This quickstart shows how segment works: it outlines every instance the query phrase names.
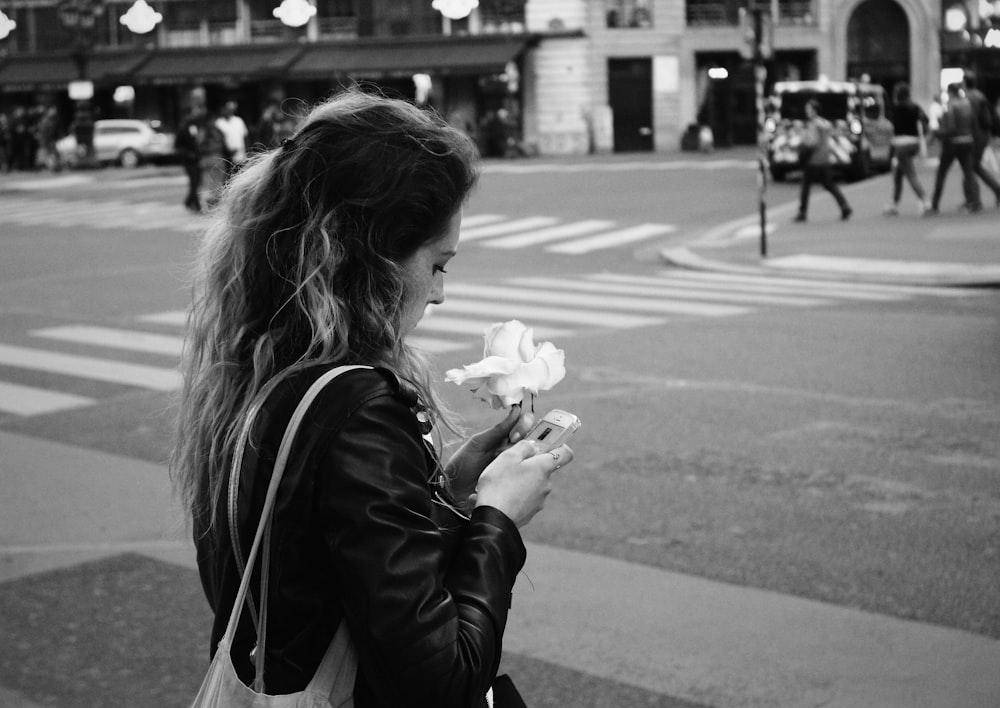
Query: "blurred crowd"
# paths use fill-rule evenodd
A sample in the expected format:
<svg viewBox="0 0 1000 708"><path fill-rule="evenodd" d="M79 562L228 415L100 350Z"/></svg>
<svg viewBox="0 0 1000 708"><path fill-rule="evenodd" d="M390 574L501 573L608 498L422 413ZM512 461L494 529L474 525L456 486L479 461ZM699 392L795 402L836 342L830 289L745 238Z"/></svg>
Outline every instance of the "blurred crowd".
<svg viewBox="0 0 1000 708"><path fill-rule="evenodd" d="M23 171L31 171L42 168L58 169L59 162L55 147L56 141L65 134L65 127L57 109L52 106L44 106L39 104L32 107L17 106L8 113L0 112L0 172Z"/></svg>

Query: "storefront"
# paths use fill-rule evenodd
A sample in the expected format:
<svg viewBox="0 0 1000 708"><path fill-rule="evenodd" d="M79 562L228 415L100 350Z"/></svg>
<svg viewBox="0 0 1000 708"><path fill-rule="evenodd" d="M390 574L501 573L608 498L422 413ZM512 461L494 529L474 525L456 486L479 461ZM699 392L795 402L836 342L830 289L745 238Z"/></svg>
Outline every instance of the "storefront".
<svg viewBox="0 0 1000 708"><path fill-rule="evenodd" d="M289 99L312 103L355 83L370 84L391 95L396 95L436 108L449 122L479 137L484 148L488 140L484 132L501 109L517 124L521 111L519 77L524 53L532 38L526 34L463 37L264 44L149 50L110 54L96 53L87 61L87 76L95 85L93 104L100 117L131 117L159 120L169 126L179 125L193 88L202 92L211 111L229 99L237 101L241 116L252 126L268 104ZM66 92L69 82L79 78L78 66L68 54L11 58L0 65L0 111L9 111L15 106L56 105L64 115L71 115L72 107ZM127 103L115 100L115 96L129 95Z"/></svg>

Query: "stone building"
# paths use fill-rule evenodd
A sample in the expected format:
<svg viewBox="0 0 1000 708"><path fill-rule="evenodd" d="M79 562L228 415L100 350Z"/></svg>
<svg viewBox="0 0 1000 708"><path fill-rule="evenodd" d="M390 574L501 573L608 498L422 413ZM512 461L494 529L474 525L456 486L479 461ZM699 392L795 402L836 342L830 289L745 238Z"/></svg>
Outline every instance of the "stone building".
<svg viewBox="0 0 1000 708"><path fill-rule="evenodd" d="M1 0L0 17L0 112L21 105L56 105L65 116L74 110L66 88L83 73L94 89L93 103L100 116L154 118L176 126L191 95L205 96L209 109L235 99L244 118L252 124L270 102L314 101L343 86L363 82L434 106L451 121L474 134L487 154L581 154L590 152L678 150L691 126L710 126L717 146L754 143L757 124L753 65L747 58L747 9L765 12L766 86L784 78L870 78L889 87L902 80L911 83L915 98L926 104L940 88L942 68L977 70L982 88L993 101L1000 95L1000 0L845 0L771 0L748 8L746 0L478 0L379 0ZM140 3L161 16L148 33L133 32L121 20ZM471 6L468 16L449 19L449 6ZM305 13L300 26L288 22L287 6ZM74 14L92 19L90 28L73 21Z"/></svg>

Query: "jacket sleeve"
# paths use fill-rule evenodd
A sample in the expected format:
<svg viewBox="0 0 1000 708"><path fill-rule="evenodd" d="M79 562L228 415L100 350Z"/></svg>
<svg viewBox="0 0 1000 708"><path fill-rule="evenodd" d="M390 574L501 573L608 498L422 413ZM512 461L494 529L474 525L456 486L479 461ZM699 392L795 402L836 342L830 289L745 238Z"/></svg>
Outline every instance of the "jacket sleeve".
<svg viewBox="0 0 1000 708"><path fill-rule="evenodd" d="M446 551L449 545L433 520L425 450L412 411L392 396L378 396L355 409L320 457L317 490L325 541L340 591L344 614L359 657L359 680L384 705L470 706L480 702L496 673L512 587L525 558L525 550L516 526L499 511L486 507L475 510L468 524L458 530L453 553Z"/></svg>

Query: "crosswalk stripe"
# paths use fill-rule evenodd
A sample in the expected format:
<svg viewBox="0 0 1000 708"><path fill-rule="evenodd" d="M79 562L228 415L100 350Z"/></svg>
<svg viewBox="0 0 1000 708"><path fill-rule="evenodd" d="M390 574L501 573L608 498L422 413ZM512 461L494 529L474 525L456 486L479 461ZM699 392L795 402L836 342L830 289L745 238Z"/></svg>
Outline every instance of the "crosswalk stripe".
<svg viewBox="0 0 1000 708"><path fill-rule="evenodd" d="M684 299L717 300L747 304L760 304L799 307L814 307L829 304L829 300L810 297L800 297L730 292L719 289L708 291L687 288L666 282L662 285L651 285L602 283L591 280L556 280L541 278L528 277L511 279L508 283L532 287L552 287L565 290L574 290L593 293L600 292L627 295L662 297L676 297Z"/></svg>
<svg viewBox="0 0 1000 708"><path fill-rule="evenodd" d="M179 206L167 205L161 202L146 202L128 203L116 200L93 203L87 201L43 199L39 200L16 200L5 202L3 210L0 214L0 222L63 227L89 226L105 228L116 227L127 227L145 231L161 228L185 231L200 228L202 222L198 217L182 211Z"/></svg>
<svg viewBox="0 0 1000 708"><path fill-rule="evenodd" d="M479 214L475 215L462 216L462 229L476 227L501 221L506 218L502 215L492 214Z"/></svg>
<svg viewBox="0 0 1000 708"><path fill-rule="evenodd" d="M531 289L519 287L461 284L457 284L449 288L454 294L462 296L486 298L498 298L506 300L538 302L567 305L578 307L592 307L604 310L624 310L710 317L724 317L744 314L748 312L747 308L736 306L666 300L645 299L636 297L605 295L592 295L560 292L555 290Z"/></svg>
<svg viewBox="0 0 1000 708"><path fill-rule="evenodd" d="M613 226L615 222L604 220L584 220L504 237L487 241L482 244L486 247L504 249L514 249L586 234Z"/></svg>
<svg viewBox="0 0 1000 708"><path fill-rule="evenodd" d="M63 210L71 210L78 209L83 202L48 199L29 199L5 198L3 209L0 213L0 218L9 218L16 219L23 215L34 215L40 213L57 213Z"/></svg>
<svg viewBox="0 0 1000 708"><path fill-rule="evenodd" d="M682 270L681 269L660 271L661 275L701 280L724 280L736 282L766 283L778 286L784 285L815 290L834 290L852 293L910 295L929 295L949 297L963 297L973 294L981 294L983 290L972 288L935 287L869 283L853 281L830 281L774 275L762 276Z"/></svg>
<svg viewBox="0 0 1000 708"><path fill-rule="evenodd" d="M733 280L723 277L702 278L698 272L693 277L687 272L665 272L660 276L624 276L627 282L643 281L652 284L667 284L695 289L705 289L715 291L723 288L728 292L767 293L777 295L798 294L848 300L883 302L897 301L905 298L904 294L867 292L851 290L849 283L842 287L834 284L824 288L810 288L800 285L775 282L769 277L739 276ZM589 277L606 282L622 282L622 277L616 274L597 274Z"/></svg>
<svg viewBox="0 0 1000 708"><path fill-rule="evenodd" d="M57 340L141 352L171 356L180 356L183 345L183 337L96 326L73 325L44 328L31 331L30 335Z"/></svg>
<svg viewBox="0 0 1000 708"><path fill-rule="evenodd" d="M167 311L143 315L138 318L140 321L171 326L182 327L186 325L188 312L184 310L177 310L173 311Z"/></svg>
<svg viewBox="0 0 1000 708"><path fill-rule="evenodd" d="M133 364L104 359L59 353L39 349L0 344L0 365L58 374L164 391L175 390L180 384L181 380L179 370Z"/></svg>
<svg viewBox="0 0 1000 708"><path fill-rule="evenodd" d="M41 415L61 411L86 407L96 404L95 400L90 398L11 383L0 381L0 411L21 416Z"/></svg>
<svg viewBox="0 0 1000 708"><path fill-rule="evenodd" d="M487 326L493 322L488 318L479 319L452 317L438 314L435 307L421 320L416 329L417 332L428 331L467 335L482 335ZM568 330L542 326L544 327L533 327L535 339L553 339L571 334Z"/></svg>
<svg viewBox="0 0 1000 708"><path fill-rule="evenodd" d="M642 240L675 232L677 228L670 224L643 224L627 228L587 238L583 238L546 248L549 252L577 255L593 251L627 244Z"/></svg>
<svg viewBox="0 0 1000 708"><path fill-rule="evenodd" d="M425 337L414 335L407 336L407 344L427 352L436 353L465 349L473 343L471 342L462 343L454 341Z"/></svg>
<svg viewBox="0 0 1000 708"><path fill-rule="evenodd" d="M558 222L558 219L550 217L529 217L515 220L486 225L461 231L460 241L466 241L523 231L549 226Z"/></svg>
<svg viewBox="0 0 1000 708"><path fill-rule="evenodd" d="M499 319L518 319L532 321L540 320L555 321L562 324L571 323L594 327L619 328L632 328L656 325L664 323L666 318L633 315L603 310L571 310L528 303L495 301L497 300L481 301L449 297L444 304L439 307L441 311L480 315L491 315Z"/></svg>

